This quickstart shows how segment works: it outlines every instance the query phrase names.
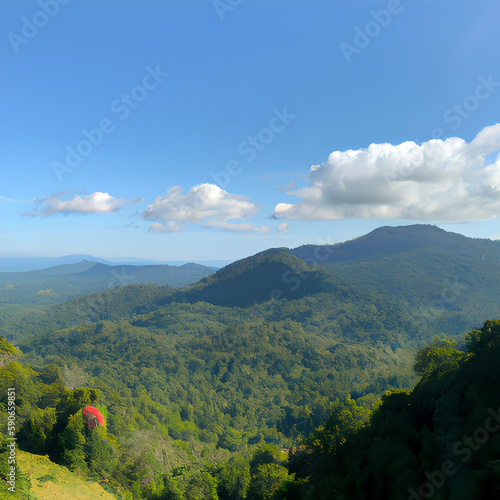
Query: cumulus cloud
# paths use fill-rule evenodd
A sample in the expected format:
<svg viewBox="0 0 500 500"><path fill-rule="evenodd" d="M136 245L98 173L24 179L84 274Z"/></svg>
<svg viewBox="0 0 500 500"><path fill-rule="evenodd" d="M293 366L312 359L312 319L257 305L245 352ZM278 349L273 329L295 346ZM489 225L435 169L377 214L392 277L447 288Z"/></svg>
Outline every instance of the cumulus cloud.
<svg viewBox="0 0 500 500"><path fill-rule="evenodd" d="M157 232L174 232L181 231L184 227L186 222L197 223L203 222L203 228L216 228L229 231L246 232L268 232L267 226L259 227L244 223L232 223L227 221L238 219L245 220L259 212L259 207L252 203L246 196L231 194L216 185L206 183L191 187L185 195L181 186L176 186L169 188L164 197L158 196L154 202L146 208L142 215L144 219L157 221L150 226L150 231Z"/></svg>
<svg viewBox="0 0 500 500"><path fill-rule="evenodd" d="M369 218L423 220L445 222L460 222L489 219L500 215L500 155L492 162L486 161L486 155L500 151L500 124L484 128L469 144L459 137L452 137L445 140L431 140L420 145L410 141L397 145L385 144L372 144L366 149L334 151L325 163L311 166L309 173L309 186L286 193L301 198L299 203L278 203L272 217L295 220L336 220L350 218Z"/></svg>
<svg viewBox="0 0 500 500"><path fill-rule="evenodd" d="M115 212L122 208L126 204L144 201L140 198L129 200L121 198L115 198L107 193L97 192L84 196L76 195L69 199L63 199L68 197L68 193L62 192L40 199L36 199L37 206L34 211L22 215L38 216L39 215L45 217L59 213L68 214L90 214Z"/></svg>

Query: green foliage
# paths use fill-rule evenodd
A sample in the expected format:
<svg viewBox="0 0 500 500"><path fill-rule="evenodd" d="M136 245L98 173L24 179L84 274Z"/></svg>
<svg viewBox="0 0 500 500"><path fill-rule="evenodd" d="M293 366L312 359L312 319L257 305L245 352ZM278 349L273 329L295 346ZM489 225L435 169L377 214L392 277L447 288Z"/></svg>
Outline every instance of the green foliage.
<svg viewBox="0 0 500 500"><path fill-rule="evenodd" d="M250 471L250 480L247 497L249 500L266 499L271 499L286 482L293 480L293 475L289 474L286 465L287 456L275 446L269 445L263 445L255 451L249 463Z"/></svg>
<svg viewBox="0 0 500 500"><path fill-rule="evenodd" d="M83 448L86 458L86 462L91 473L99 473L103 475L107 475L112 473L113 459L113 447L106 438L107 438L105 430L104 430L98 426L91 430L86 430L86 438Z"/></svg>
<svg viewBox="0 0 500 500"><path fill-rule="evenodd" d="M490 320L485 322L481 329L474 329L466 336L465 340L469 353L476 354L486 349L496 349L500 343L500 320Z"/></svg>
<svg viewBox="0 0 500 500"><path fill-rule="evenodd" d="M241 498L246 498L250 486L251 478L250 465L246 459L241 455L235 455L228 461L220 465L217 472L218 485L217 492L220 500L231 500Z"/></svg>
<svg viewBox="0 0 500 500"><path fill-rule="evenodd" d="M244 307L274 299L279 302L285 299L297 299L324 291L332 289L332 277L325 271L308 265L302 260L281 249L271 249L233 263L194 284L175 295L176 300L183 296L190 302L205 301L215 305Z"/></svg>
<svg viewBox="0 0 500 500"><path fill-rule="evenodd" d="M87 466L85 458L86 458L84 447L85 443L84 426L83 420L79 414L70 415L63 431L57 435L57 443L62 452L61 463L65 465L71 470L84 471Z"/></svg>
<svg viewBox="0 0 500 500"><path fill-rule="evenodd" d="M20 429L18 436L18 438L24 445L27 450L36 453L42 453L48 450L47 436L51 434L56 422L56 412L55 408L48 408L44 410L34 408L30 413L29 419L26 420Z"/></svg>
<svg viewBox="0 0 500 500"><path fill-rule="evenodd" d="M459 362L463 357L464 353L455 349L456 342L444 339L440 340L436 340L431 344L424 347L417 352L414 368L417 373L425 378L442 374L458 368Z"/></svg>
<svg viewBox="0 0 500 500"><path fill-rule="evenodd" d="M91 405L98 401L100 397L100 392L98 389L88 388L79 388L67 391L57 406L58 420L64 424L70 415L72 415L80 411L86 406Z"/></svg>
<svg viewBox="0 0 500 500"><path fill-rule="evenodd" d="M0 273L0 303L4 304L22 306L25 313L31 308L41 310L74 298L108 290L104 295L113 296L113 289L121 285L139 284L148 283L172 287L180 287L187 286L213 273L213 269L197 264L187 264L180 266L158 265L137 266L117 265L111 266L94 262L83 261L77 264L58 266L38 271Z"/></svg>
<svg viewBox="0 0 500 500"><path fill-rule="evenodd" d="M16 351L15 347L8 342L5 338L1 337L0 338L0 355L6 356L10 356L15 355Z"/></svg>
<svg viewBox="0 0 500 500"><path fill-rule="evenodd" d="M282 487L294 477L290 475L286 467L275 463L265 463L258 466L252 475L249 491L247 496L248 500L269 500L273 498L279 490Z"/></svg>

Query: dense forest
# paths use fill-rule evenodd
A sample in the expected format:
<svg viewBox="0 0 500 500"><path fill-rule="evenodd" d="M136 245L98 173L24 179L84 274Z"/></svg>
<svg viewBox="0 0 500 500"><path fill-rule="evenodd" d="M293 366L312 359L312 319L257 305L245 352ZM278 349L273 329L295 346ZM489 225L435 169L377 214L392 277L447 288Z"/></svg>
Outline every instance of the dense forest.
<svg viewBox="0 0 500 500"><path fill-rule="evenodd" d="M119 394L125 404L120 413L118 405L104 404L103 392L111 393L115 388L109 379L100 384L104 390L83 387L68 389L58 367L50 364L39 370L23 362L23 356L3 339L1 345L3 365L0 370L3 395L14 382L19 397L16 407L21 425L18 446L34 453L48 454L51 459L78 473L105 479L108 488L120 498L171 499L248 499L371 498L375 499L426 498L498 498L500 491L500 471L498 457L500 450L500 410L497 393L500 371L496 362L500 353L500 320L492 320L467 334L463 351L452 340L436 340L418 351L414 366L421 380L412 390L397 389L386 391L370 410L366 399L347 396L324 406L322 415L315 414L321 421L311 433L307 427L280 429L286 434L293 435L295 443L285 450L270 427L267 435L252 435L232 428L228 424L257 409L250 404L243 411L229 410L231 418L226 420L204 401L196 408L190 403L183 404L178 413L161 405L148 405L145 390ZM95 404L107 418L107 425L89 430L82 415L82 407ZM1 442L1 474L6 477L6 437ZM289 411L289 421L297 423L300 411ZM7 427L7 412L2 412L2 427ZM195 401L195 397L186 394L180 401ZM161 423L162 417L173 424L166 429ZM29 492L29 482L19 485ZM7 402L4 396L0 403L5 407ZM217 424L222 432L216 436ZM206 421L200 419L202 409Z"/></svg>

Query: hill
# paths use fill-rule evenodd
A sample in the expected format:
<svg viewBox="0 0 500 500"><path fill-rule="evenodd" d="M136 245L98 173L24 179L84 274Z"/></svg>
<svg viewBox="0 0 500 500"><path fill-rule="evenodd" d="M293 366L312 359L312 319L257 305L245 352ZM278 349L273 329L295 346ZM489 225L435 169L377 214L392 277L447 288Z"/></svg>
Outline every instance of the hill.
<svg viewBox="0 0 500 500"><path fill-rule="evenodd" d="M449 249L460 251L470 249L472 245L480 245L484 252L496 248L497 258L500 252L500 245L490 240L475 240L456 233L449 232L432 225L419 224L394 227L386 226L378 228L365 235L349 241L333 245L304 245L290 251L292 253L307 261L313 260L317 262L319 260L324 263L341 262L358 262L375 260L404 252L414 252L424 248L432 248L438 251ZM323 250L322 257L318 257L319 248Z"/></svg>
<svg viewBox="0 0 500 500"><path fill-rule="evenodd" d="M0 272L23 272L36 271L48 268L66 265L76 264L84 260L112 265L113 263L105 259L98 258L87 254L73 254L60 257L6 257L4 256L0 257Z"/></svg>
<svg viewBox="0 0 500 500"><path fill-rule="evenodd" d="M225 267L208 277L174 295L175 299L183 299L193 302L205 301L216 305L245 307L272 300L296 299L332 289L334 281L332 276L323 270L319 270L307 265L303 260L279 249L274 249L259 253L251 257L237 261Z"/></svg>
<svg viewBox="0 0 500 500"><path fill-rule="evenodd" d="M84 254L73 254L60 257L12 257L0 256L0 272L27 272L65 265L76 264L84 260L110 265L131 265L136 266L145 265L164 265L179 266L193 262L189 261L155 261L132 257L128 257L110 260ZM228 261L222 260L208 260L206 261L198 261L197 264L217 269L229 263Z"/></svg>

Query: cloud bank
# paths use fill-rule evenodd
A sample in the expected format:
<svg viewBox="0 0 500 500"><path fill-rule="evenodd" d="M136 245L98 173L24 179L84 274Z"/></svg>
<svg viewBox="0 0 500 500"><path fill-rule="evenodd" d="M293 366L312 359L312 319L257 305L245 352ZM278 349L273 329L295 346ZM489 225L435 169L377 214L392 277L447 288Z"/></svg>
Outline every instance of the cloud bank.
<svg viewBox="0 0 500 500"><path fill-rule="evenodd" d="M40 199L36 199L37 206L34 211L22 215L47 217L58 213L67 214L87 214L108 213L117 211L127 204L143 201L140 197L133 200L128 200L121 198L115 198L107 193L99 192L95 192L86 196L75 195L70 199L63 199L68 193L59 193Z"/></svg>
<svg viewBox="0 0 500 500"><path fill-rule="evenodd" d="M186 222L197 223L203 222L203 228L216 228L229 231L246 232L268 232L267 226L258 227L244 223L232 223L227 221L238 219L248 219L259 211L259 207L252 203L246 196L231 194L213 184L204 183L193 187L184 195L182 186L176 186L169 188L164 197L158 196L154 202L146 208L142 215L145 220L157 221L150 226L150 231L157 232L177 232L183 230Z"/></svg>
<svg viewBox="0 0 500 500"><path fill-rule="evenodd" d="M500 124L484 128L469 144L459 137L452 137L445 140L431 140L420 145L410 141L397 145L385 144L372 144L366 149L334 151L325 163L311 166L309 173L310 186L286 193L302 199L296 204L278 203L272 217L293 220L335 220L351 218L369 218L422 220L451 223L482 220L500 216L500 153L493 162L486 161L486 155L500 151Z"/></svg>

